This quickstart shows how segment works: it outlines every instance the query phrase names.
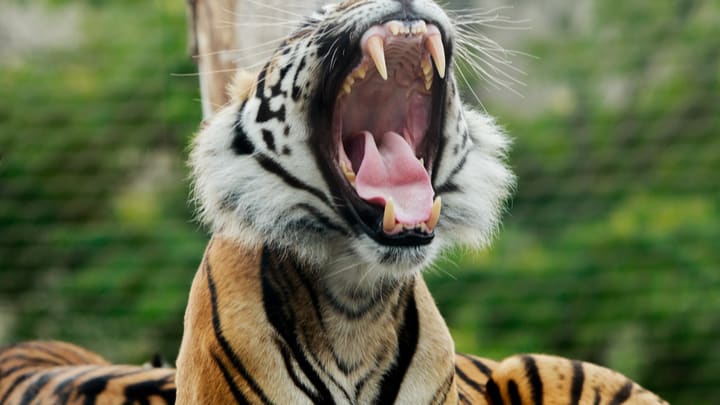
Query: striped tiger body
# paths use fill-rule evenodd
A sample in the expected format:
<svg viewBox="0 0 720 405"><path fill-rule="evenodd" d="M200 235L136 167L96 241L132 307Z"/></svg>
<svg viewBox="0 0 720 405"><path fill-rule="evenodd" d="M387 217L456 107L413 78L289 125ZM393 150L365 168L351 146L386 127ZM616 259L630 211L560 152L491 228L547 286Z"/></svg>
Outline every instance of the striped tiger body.
<svg viewBox="0 0 720 405"><path fill-rule="evenodd" d="M202 218L215 233L192 286L178 362L178 403L363 404L406 404L661 403L659 399L620 375L594 365L541 355L514 357L498 363L456 353L449 332L419 272L450 245L484 246L491 238L515 178L503 162L509 141L490 117L463 105L456 87L454 57L460 47L452 20L432 0L352 0L324 7L302 22L255 77L241 73L232 91L233 101L219 112L196 137L191 156L195 195Z"/></svg>
<svg viewBox="0 0 720 405"><path fill-rule="evenodd" d="M175 371L171 369L151 368L134 366L112 365L101 357L84 349L67 343L49 341L20 343L0 350L0 404L39 404L43 405L66 404L88 405L93 404L137 404L158 405L175 403Z"/></svg>
<svg viewBox="0 0 720 405"><path fill-rule="evenodd" d="M190 291L176 373L177 404L622 404L662 404L662 400L621 375L595 365L544 355L520 355L498 362L455 353L453 340L420 274L447 246L483 247L492 237L515 178L504 163L509 141L489 116L462 105L456 83L454 57L460 46L452 20L432 0L351 0L322 8L302 22L255 77L241 72L231 92L234 99L209 121L194 140L190 161L200 217L214 232ZM5 393L31 395L34 389L4 381ZM56 366L47 364L26 377L34 380ZM163 368L159 372L170 387L172 374ZM79 373L72 389L82 385L85 377Z"/></svg>

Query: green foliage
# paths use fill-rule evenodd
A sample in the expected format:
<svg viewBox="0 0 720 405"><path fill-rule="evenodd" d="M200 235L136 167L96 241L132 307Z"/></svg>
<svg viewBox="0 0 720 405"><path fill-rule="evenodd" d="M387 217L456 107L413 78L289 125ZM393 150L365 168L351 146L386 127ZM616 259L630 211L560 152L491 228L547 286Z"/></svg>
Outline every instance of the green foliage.
<svg viewBox="0 0 720 405"><path fill-rule="evenodd" d="M528 71L525 99L482 90L482 83L475 79L486 107L516 139L511 161L520 181L495 245L483 252L453 251L427 277L442 311L446 315L459 349L498 359L516 352L548 352L595 361L623 371L676 404L698 404L720 395L720 151L720 7L711 0L680 0L672 2L604 1L544 8L534 16L538 30L487 33L539 58L514 60ZM158 350L172 360L178 349L187 292L207 238L192 219L184 162L188 141L201 119L196 77L181 76L197 69L186 55L183 1L47 0L52 14L70 9L80 16L75 27L80 40L14 54L0 64L0 343L36 338L69 340L92 348L119 362L142 362ZM518 2L518 14L532 8L530 2Z"/></svg>
<svg viewBox="0 0 720 405"><path fill-rule="evenodd" d="M455 252L437 265L454 277L437 271L429 280L438 302L453 329L459 349L500 358L517 351L548 352L594 361L621 370L676 404L704 404L720 395L720 200L718 177L720 170L720 43L719 6L711 1L636 2L612 1L594 2L588 18L576 18L576 7L545 11L558 14L554 31L523 41L524 49L538 58L525 62L528 74L527 98L508 102L486 93L485 105L516 138L511 160L520 181L498 240L488 252Z"/></svg>
<svg viewBox="0 0 720 405"><path fill-rule="evenodd" d="M185 53L185 21L183 5L168 7L140 3L109 2L103 7L79 9L78 30L84 34L78 46L23 55L17 63L1 66L0 85L12 101L0 104L0 134L2 199L0 205L0 302L12 308L10 325L0 325L0 330L10 330L3 340L49 338L70 340L90 347L121 361L145 361L156 349L174 355L181 335L181 319L192 275L202 254L205 237L191 221L184 158L186 143L200 119L196 77L177 77L172 75L195 72L195 66Z"/></svg>

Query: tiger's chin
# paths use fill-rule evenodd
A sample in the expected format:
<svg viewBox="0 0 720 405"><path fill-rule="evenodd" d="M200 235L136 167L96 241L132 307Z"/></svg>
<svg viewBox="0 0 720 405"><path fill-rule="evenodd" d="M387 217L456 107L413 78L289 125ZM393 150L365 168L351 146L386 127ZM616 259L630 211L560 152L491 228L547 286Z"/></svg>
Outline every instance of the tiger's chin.
<svg viewBox="0 0 720 405"><path fill-rule="evenodd" d="M439 255L438 245L434 243L427 245L408 247L386 246L379 245L371 238L362 236L346 245L341 251L331 249L326 262L317 268L324 273L319 275L325 280L328 287L339 292L348 292L358 296L371 296L386 289L391 289L398 285L415 277L431 263Z"/></svg>

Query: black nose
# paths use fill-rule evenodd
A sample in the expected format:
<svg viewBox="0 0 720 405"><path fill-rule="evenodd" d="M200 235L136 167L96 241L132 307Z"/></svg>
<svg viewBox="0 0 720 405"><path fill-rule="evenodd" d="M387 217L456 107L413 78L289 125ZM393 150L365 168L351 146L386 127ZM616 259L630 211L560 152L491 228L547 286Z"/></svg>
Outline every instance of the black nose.
<svg viewBox="0 0 720 405"><path fill-rule="evenodd" d="M402 18L396 18L402 20L413 20L420 19L417 14L413 9L413 0L395 0L402 5L402 9L397 15Z"/></svg>

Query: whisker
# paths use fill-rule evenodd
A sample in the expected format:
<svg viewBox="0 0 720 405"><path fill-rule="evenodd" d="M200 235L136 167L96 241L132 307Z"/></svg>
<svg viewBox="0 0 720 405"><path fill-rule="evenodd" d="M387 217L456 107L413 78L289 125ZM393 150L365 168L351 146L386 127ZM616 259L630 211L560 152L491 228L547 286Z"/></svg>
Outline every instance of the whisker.
<svg viewBox="0 0 720 405"><path fill-rule="evenodd" d="M459 68L458 71L464 83L475 99L480 105L483 110L483 111L487 112L487 110L476 92L469 82L463 70Z"/></svg>
<svg viewBox="0 0 720 405"><path fill-rule="evenodd" d="M223 73L235 72L239 69L236 68L234 69L222 69L218 70L201 72L187 73L171 73L170 75L173 77L196 77L209 75Z"/></svg>
<svg viewBox="0 0 720 405"><path fill-rule="evenodd" d="M248 3L253 4L257 6L266 8L270 10L289 15L302 19L304 18L304 15L299 14L280 8L254 0L244 0ZM301 6L295 6L299 8Z"/></svg>

